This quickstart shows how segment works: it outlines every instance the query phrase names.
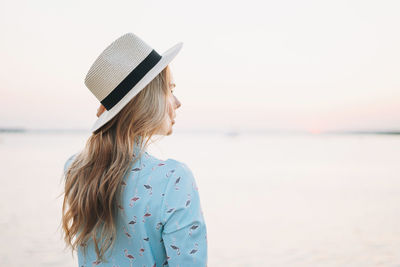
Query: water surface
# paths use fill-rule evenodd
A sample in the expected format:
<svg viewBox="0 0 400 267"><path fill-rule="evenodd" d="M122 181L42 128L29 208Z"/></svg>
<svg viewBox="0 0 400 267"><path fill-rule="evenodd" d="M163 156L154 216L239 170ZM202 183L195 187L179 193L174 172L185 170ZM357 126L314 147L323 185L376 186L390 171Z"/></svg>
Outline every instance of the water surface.
<svg viewBox="0 0 400 267"><path fill-rule="evenodd" d="M149 152L163 159L173 158L187 163L195 175L208 228L209 266L396 266L400 266L400 137L387 135L273 135L241 134L237 135L177 133L169 137L165 137L150 147ZM0 133L0 157L2 174L0 180L0 235L1 239L0 256L0 266L77 266L77 260L64 246L59 228L61 215L62 197L56 198L62 191L62 170L65 160L84 146L89 133L28 133Z"/></svg>

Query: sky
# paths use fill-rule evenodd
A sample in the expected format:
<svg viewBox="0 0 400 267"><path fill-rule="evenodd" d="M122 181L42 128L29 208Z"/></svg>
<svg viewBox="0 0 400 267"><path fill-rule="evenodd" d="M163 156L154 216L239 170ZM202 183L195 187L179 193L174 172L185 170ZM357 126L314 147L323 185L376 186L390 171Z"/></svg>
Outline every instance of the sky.
<svg viewBox="0 0 400 267"><path fill-rule="evenodd" d="M84 85L84 78L94 60L111 42L127 32L133 32L160 54L179 42L183 42L183 48L170 65L176 83L175 94L183 105L177 110L175 129L272 130L278 129L317 132L332 130L400 130L400 122L400 1L365 1L344 0L326 1L294 0L272 1L175 1L87 1L1 0L0 5L0 55L2 63L0 67L0 127L90 129L96 119L96 113L99 102Z"/></svg>

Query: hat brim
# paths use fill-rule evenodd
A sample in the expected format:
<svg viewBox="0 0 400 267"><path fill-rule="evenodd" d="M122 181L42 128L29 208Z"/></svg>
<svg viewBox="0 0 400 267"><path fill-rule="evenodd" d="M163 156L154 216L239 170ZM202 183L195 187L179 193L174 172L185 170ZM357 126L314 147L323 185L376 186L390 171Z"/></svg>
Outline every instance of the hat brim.
<svg viewBox="0 0 400 267"><path fill-rule="evenodd" d="M94 132L110 120L135 96L147 85L172 61L181 49L184 43L180 42L175 45L163 53L159 62L138 82L118 103L109 110L105 110L99 117L95 122L91 129L92 132Z"/></svg>

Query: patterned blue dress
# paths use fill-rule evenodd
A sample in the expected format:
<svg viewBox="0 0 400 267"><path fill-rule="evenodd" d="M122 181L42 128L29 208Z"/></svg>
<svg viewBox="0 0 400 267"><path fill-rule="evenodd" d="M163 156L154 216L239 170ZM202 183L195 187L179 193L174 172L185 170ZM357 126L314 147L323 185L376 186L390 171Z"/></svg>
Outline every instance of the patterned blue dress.
<svg viewBox="0 0 400 267"><path fill-rule="evenodd" d="M85 245L87 251L86 256L82 253L82 248L78 247L78 258L79 266L138 266L142 267L167 266L193 267L198 266L207 266L207 230L200 203L199 192L192 172L185 163L173 159L161 160L151 155L146 150L140 159L132 166L130 171L124 178L121 189L122 203L118 203L118 216L116 220L117 234L114 248L106 253L108 262L96 262L96 255L92 240L88 241ZM65 173L77 154L73 154L66 162L64 166ZM139 152L136 148L134 153Z"/></svg>

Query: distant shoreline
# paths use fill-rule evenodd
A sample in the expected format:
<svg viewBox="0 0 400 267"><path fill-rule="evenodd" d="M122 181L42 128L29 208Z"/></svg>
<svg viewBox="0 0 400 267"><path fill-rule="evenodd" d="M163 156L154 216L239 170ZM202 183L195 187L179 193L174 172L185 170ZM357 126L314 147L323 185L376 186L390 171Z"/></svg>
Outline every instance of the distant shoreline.
<svg viewBox="0 0 400 267"><path fill-rule="evenodd" d="M333 131L331 132L327 132L324 134L365 134L382 135L400 135L400 131L347 131L339 132Z"/></svg>
<svg viewBox="0 0 400 267"><path fill-rule="evenodd" d="M228 136L237 136L243 134L298 134L321 135L329 135L333 134L346 135L400 135L400 130L387 130L377 131L372 130L368 131L352 130L330 131L315 133L310 132L306 131L292 130L294 131L286 130L247 130L249 131L241 130L233 130L225 129L227 130L207 129L188 129L186 130L182 130L179 132L186 133L193 133L212 134L219 133L224 134ZM90 133L90 129L30 129L19 127L12 127L8 128L4 127L5 128L0 128L0 133L40 133Z"/></svg>

